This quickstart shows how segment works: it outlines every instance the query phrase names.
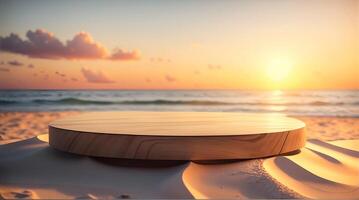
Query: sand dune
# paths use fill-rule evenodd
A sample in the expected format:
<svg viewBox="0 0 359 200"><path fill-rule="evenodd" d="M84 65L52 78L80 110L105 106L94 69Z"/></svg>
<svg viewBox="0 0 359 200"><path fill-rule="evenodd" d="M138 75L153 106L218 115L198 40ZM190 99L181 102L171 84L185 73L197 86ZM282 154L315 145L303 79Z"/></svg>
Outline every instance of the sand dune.
<svg viewBox="0 0 359 200"><path fill-rule="evenodd" d="M335 141L328 142L326 143L332 144L339 147L343 147L343 148L359 152L359 146L357 140L339 140Z"/></svg>
<svg viewBox="0 0 359 200"><path fill-rule="evenodd" d="M47 132L47 124L52 120L77 113L75 112L48 112L24 113L0 113L0 120L0 149L0 196L7 199L40 198L90 199L123 198L297 198L354 199L358 197L359 179L359 118L301 117L307 124L309 141L300 153L270 158L240 161L212 162L192 162L136 161L116 159L105 159L86 157L69 154L53 150L48 145L46 136L33 137L41 133ZM323 140L337 140L328 142Z"/></svg>
<svg viewBox="0 0 359 200"><path fill-rule="evenodd" d="M359 140L354 140L340 141L341 147L335 145L335 142L329 143L317 140L312 140L307 142L306 148L302 149L299 154L271 158L265 160L263 165L266 171L274 178L287 187L293 189L299 194L307 198L324 199L356 199L359 195L359 162L358 151L356 151L344 148L345 143L359 145Z"/></svg>
<svg viewBox="0 0 359 200"><path fill-rule="evenodd" d="M358 151L345 148L345 143L358 146L359 140L337 141L341 145L336 147L336 142L329 143L316 140L309 141L306 148L302 149L298 154L274 157L273 158L237 161L186 162L182 161L148 161L113 159L94 158L81 156L60 152L49 148L46 135L0 146L0 195L4 198L47 198L81 199L112 198L249 198L312 198L355 199L359 194L359 178Z"/></svg>
<svg viewBox="0 0 359 200"><path fill-rule="evenodd" d="M48 144L35 138L27 140L0 146L0 168L2 172L0 179L0 190L3 197L11 195L11 192L22 193L25 191L30 191L31 197L64 199L90 196L98 198L120 198L124 195L133 198L192 198L192 196L185 187L182 182L182 174L188 164L184 162L161 162L149 163L141 161L103 159L97 158L84 157L61 152L49 148Z"/></svg>
<svg viewBox="0 0 359 200"><path fill-rule="evenodd" d="M252 160L223 163L205 164L200 164L192 162L190 164L184 172L183 177L184 184L196 199L220 198L229 199L238 198L242 199L255 198L267 199L286 198L296 198L301 197L276 182L264 172L261 166L262 164L262 160L256 159L257 160Z"/></svg>

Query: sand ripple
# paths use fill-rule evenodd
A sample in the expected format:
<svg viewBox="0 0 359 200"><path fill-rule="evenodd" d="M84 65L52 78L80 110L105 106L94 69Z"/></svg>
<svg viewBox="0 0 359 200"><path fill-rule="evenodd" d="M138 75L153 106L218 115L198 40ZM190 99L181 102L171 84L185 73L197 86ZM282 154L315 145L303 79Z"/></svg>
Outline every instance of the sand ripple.
<svg viewBox="0 0 359 200"><path fill-rule="evenodd" d="M267 199L284 198L342 199L356 199L359 195L359 140L348 140L328 142L317 140L310 140L302 150L291 155L279 156L266 159L197 162L175 161L154 161L94 158L69 154L51 149L48 145L46 134L38 137L8 144L0 145L0 198L11 199L37 198L46 199L101 199L124 198L178 198L182 199L195 198L199 199L214 198L228 199L239 198L263 198Z"/></svg>
<svg viewBox="0 0 359 200"><path fill-rule="evenodd" d="M351 149L344 148L346 142L351 144L356 143L356 146L359 146L359 140L354 140L340 141L340 146L335 146L336 142L329 143L317 140L312 140L307 142L306 148L303 149L299 154L286 156L280 156L264 160L264 168L270 175L282 184L303 196L308 198L323 199L356 199L359 195L359 152Z"/></svg>

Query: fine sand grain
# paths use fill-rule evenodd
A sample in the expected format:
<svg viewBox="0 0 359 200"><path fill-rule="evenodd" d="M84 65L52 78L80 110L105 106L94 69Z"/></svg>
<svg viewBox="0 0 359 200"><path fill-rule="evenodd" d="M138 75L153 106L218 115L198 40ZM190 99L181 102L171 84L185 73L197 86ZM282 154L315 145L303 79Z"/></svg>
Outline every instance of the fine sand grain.
<svg viewBox="0 0 359 200"><path fill-rule="evenodd" d="M94 158L75 155L57 151L49 147L47 141L47 135L37 137L0 146L0 193L1 197L13 199L28 198L94 199L115 198L217 198L276 198L355 199L359 194L359 169L358 165L359 152L318 140L309 141L306 147L299 152L289 155L270 158L239 161L194 162L176 161L154 161ZM340 142L343 146L345 142L359 146L359 140L346 140Z"/></svg>
<svg viewBox="0 0 359 200"><path fill-rule="evenodd" d="M345 143L359 145L359 140L347 140L339 141L341 146L337 146L335 142L328 143L318 140L307 141L306 148L303 148L300 153L293 155L273 157L265 160L264 163L264 168L270 175L281 183L289 188L294 188L297 193L307 198L324 199L356 199L359 195L359 151L355 151L348 148L340 147L345 145Z"/></svg>
<svg viewBox="0 0 359 200"><path fill-rule="evenodd" d="M79 113L77 112L49 112L45 113L0 113L2 146L0 144L0 198L11 199L92 199L133 198L262 198L270 199L277 198L356 199L359 195L359 122L357 118L299 117L308 124L308 134L309 140L304 148L292 154L263 159L228 161L189 162L177 161L150 161L96 158L75 155L54 150L47 144L47 135L32 137L47 132L47 123L58 118Z"/></svg>
<svg viewBox="0 0 359 200"><path fill-rule="evenodd" d="M1 113L0 111L0 143L6 143L22 139L30 138L38 135L43 134L48 132L48 125L51 121L68 116L72 115L79 114L79 112L5 112Z"/></svg>
<svg viewBox="0 0 359 200"><path fill-rule="evenodd" d="M33 137L48 132L48 123L56 119L59 119L67 116L79 114L81 112L70 111L65 112L8 112L0 113L0 144L8 143L14 141ZM307 126L307 135L308 139L318 139L328 141L354 139L359 139L359 118L347 118L343 117L339 118L333 117L300 117L293 116L305 122Z"/></svg>
<svg viewBox="0 0 359 200"><path fill-rule="evenodd" d="M318 139L326 141L342 140L359 139L359 118L341 117L312 117L292 116L303 121L306 123L307 131L307 135L308 139Z"/></svg>

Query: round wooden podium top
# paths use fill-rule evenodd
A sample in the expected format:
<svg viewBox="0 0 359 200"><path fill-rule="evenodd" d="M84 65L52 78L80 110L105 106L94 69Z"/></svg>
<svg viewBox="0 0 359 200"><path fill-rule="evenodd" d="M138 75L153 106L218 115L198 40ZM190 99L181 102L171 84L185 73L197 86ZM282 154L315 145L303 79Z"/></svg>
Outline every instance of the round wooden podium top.
<svg viewBox="0 0 359 200"><path fill-rule="evenodd" d="M57 149L74 153L93 156L141 159L176 160L203 160L249 158L270 156L299 149L304 146L305 140L304 123L296 119L282 116L267 114L251 114L216 112L92 112L57 120L49 124L49 142L51 146Z"/></svg>

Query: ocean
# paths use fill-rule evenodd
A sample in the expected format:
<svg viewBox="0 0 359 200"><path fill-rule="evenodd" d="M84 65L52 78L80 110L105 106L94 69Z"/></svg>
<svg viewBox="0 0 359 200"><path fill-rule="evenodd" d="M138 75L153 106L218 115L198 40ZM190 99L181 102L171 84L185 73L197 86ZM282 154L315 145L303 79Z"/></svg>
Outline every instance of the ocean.
<svg viewBox="0 0 359 200"><path fill-rule="evenodd" d="M314 90L306 91L253 91L231 90L149 90L145 91L137 90L2 90L0 93L0 112L25 111L66 111L70 110L89 111L109 111L116 110L120 111L131 110L162 111L201 111L242 112L267 113L278 113L290 115L313 116L329 116L352 117L359 117L359 90L333 91Z"/></svg>

